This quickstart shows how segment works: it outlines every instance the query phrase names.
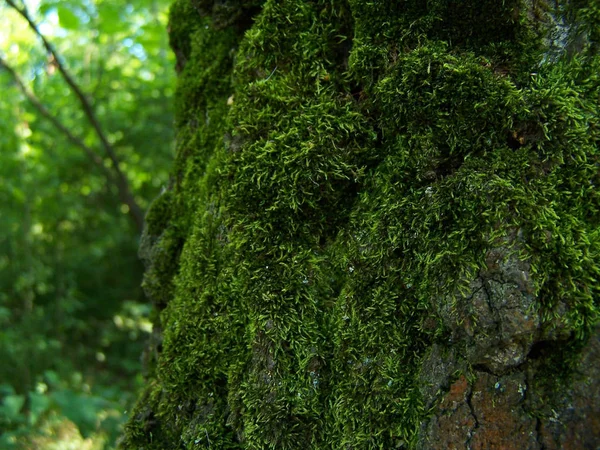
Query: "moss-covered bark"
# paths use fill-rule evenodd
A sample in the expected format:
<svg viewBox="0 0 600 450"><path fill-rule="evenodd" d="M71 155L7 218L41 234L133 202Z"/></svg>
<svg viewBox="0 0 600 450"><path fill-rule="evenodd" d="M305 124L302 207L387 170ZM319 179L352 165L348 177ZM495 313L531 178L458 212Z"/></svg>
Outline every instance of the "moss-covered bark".
<svg viewBox="0 0 600 450"><path fill-rule="evenodd" d="M177 95L178 150L171 185L150 209L141 253L148 265L144 286L156 307L155 330L146 358L148 384L125 430L122 449L231 448L258 449L523 448L594 448L600 444L600 408L598 323L600 255L599 139L600 59L598 55L599 1L489 0L415 0L393 1L326 0L240 1L178 0L172 5L169 31L180 74Z"/></svg>

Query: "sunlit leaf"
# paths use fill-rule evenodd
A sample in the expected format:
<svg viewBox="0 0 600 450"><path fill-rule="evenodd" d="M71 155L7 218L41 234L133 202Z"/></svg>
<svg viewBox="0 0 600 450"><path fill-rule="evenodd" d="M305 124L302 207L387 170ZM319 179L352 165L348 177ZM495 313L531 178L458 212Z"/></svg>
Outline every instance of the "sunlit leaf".
<svg viewBox="0 0 600 450"><path fill-rule="evenodd" d="M76 14L68 8L64 7L58 7L57 9L59 21L60 26L64 28L69 30L73 30L77 29L80 25L80 20Z"/></svg>
<svg viewBox="0 0 600 450"><path fill-rule="evenodd" d="M102 32L112 34L124 31L130 26L121 16L122 7L114 4L105 2L98 5L99 26Z"/></svg>
<svg viewBox="0 0 600 450"><path fill-rule="evenodd" d="M52 394L52 398L58 405L62 414L77 425L83 437L85 437L92 433L96 428L98 420L98 415L108 407L109 403L102 398L82 395L70 390L62 390Z"/></svg>
<svg viewBox="0 0 600 450"><path fill-rule="evenodd" d="M53 10L54 10L55 6L54 4L43 2L45 3L40 4L39 9L40 14L44 15L45 16L46 15Z"/></svg>
<svg viewBox="0 0 600 450"><path fill-rule="evenodd" d="M147 320L148 311L134 312L124 301L139 305L142 298L140 287L142 268L137 256L138 236L128 217L121 213L118 192L80 148L73 145L26 100L6 70L0 72L0 244L0 394L0 449L9 448L9 437L33 436L43 431L44 423L69 416L85 434L95 430L114 444L126 411L139 368L143 333L115 327L113 319L116 314L140 324ZM42 0L26 3L74 79L93 104L102 127L113 141L134 195L144 209L167 179L172 157L172 112L170 108L174 73L165 35L167 3L144 0L133 3L108 0ZM17 13L5 14L10 8L0 0L0 51L53 115L94 150L100 143L80 106L40 42ZM29 448L64 448L32 444ZM95 358L100 353L106 357L102 363ZM144 54L144 60L131 55Z"/></svg>

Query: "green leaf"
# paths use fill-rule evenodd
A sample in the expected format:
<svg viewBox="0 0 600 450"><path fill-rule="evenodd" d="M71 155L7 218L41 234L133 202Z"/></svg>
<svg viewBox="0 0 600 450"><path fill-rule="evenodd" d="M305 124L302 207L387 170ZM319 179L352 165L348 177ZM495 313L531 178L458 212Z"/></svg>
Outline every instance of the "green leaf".
<svg viewBox="0 0 600 450"><path fill-rule="evenodd" d="M44 372L44 377L48 384L52 387L56 387L60 386L61 382L60 378L56 372L52 370L48 370Z"/></svg>
<svg viewBox="0 0 600 450"><path fill-rule="evenodd" d="M0 415L4 415L8 420L14 420L18 418L21 410L25 402L25 396L21 395L9 395L3 399L2 405L0 407Z"/></svg>
<svg viewBox="0 0 600 450"><path fill-rule="evenodd" d="M59 407L62 414L76 424L83 437L87 437L95 430L98 422L98 416L109 406L109 402L103 399L98 397L81 395L71 390L67 389L66 390L58 391L51 394L53 400Z"/></svg>
<svg viewBox="0 0 600 450"><path fill-rule="evenodd" d="M103 3L98 5L99 25L100 30L105 33L112 34L125 31L128 29L127 21L121 18L121 12L122 8L112 4Z"/></svg>
<svg viewBox="0 0 600 450"><path fill-rule="evenodd" d="M55 8L55 5L49 4L43 3L45 4L41 4L39 8L39 11L41 15L45 16L51 11Z"/></svg>
<svg viewBox="0 0 600 450"><path fill-rule="evenodd" d="M30 415L29 420L32 425L36 424L39 418L43 413L47 411L50 406L50 399L46 395L33 392L29 392L30 406Z"/></svg>
<svg viewBox="0 0 600 450"><path fill-rule="evenodd" d="M80 19L78 17L74 12L67 8L63 7L58 7L58 11L57 9L59 19L59 23L61 27L66 29L73 30L79 28L80 23Z"/></svg>
<svg viewBox="0 0 600 450"><path fill-rule="evenodd" d="M5 307L1 306L0 307L0 324L2 324L7 323L10 319L11 317L11 313L9 309Z"/></svg>

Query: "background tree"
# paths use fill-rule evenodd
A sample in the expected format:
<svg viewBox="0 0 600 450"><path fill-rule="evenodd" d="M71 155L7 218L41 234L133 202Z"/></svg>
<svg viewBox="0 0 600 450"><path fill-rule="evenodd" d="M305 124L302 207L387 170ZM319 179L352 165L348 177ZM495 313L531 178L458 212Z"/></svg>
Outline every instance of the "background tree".
<svg viewBox="0 0 600 450"><path fill-rule="evenodd" d="M599 444L600 390L598 372L598 282L600 250L600 197L598 191L599 7L598 1L536 2L522 0L492 1L205 1L177 0L171 8L169 32L180 73L176 96L177 154L171 187L151 207L142 251L149 263L144 283L156 307L153 344L147 353L148 379L123 438L122 448L374 449L409 448L596 448Z"/></svg>
<svg viewBox="0 0 600 450"><path fill-rule="evenodd" d="M173 139L171 103L173 61L166 44L166 4L150 0L117 3L110 1L64 1L16 2L0 2L0 203L0 383L0 448L112 448L138 380L141 346L150 329L149 308L142 297L140 285L142 270L137 254L142 212L166 182Z"/></svg>

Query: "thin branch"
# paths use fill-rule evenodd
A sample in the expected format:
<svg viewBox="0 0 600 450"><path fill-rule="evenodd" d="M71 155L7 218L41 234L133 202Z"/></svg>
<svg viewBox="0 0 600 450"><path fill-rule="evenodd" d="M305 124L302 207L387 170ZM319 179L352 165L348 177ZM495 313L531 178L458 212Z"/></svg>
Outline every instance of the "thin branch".
<svg viewBox="0 0 600 450"><path fill-rule="evenodd" d="M115 182L118 188L121 200L124 203L129 207L129 212L139 230L143 229L143 212L135 200L129 188L129 184L126 177L119 167L119 160L112 146L108 140L92 107L88 99L80 88L64 65L61 59L52 45L40 31L27 10L24 4L22 8L17 6L13 0L6 0L7 4L20 14L27 22L29 26L40 39L48 53L53 56L57 67L64 79L78 99L87 118L94 129L108 157L111 161L116 177Z"/></svg>
<svg viewBox="0 0 600 450"><path fill-rule="evenodd" d="M118 171L118 160L114 154L112 147L105 135L89 101L77 84L69 72L65 67L61 59L52 45L39 30L37 26L33 21L26 8L20 8L15 4L13 0L6 0L7 3L14 9L28 22L29 26L40 39L46 49L53 57L57 68L71 89L75 94L80 102L88 119L96 132L115 167Z"/></svg>
<svg viewBox="0 0 600 450"><path fill-rule="evenodd" d="M35 95L32 91L29 90L23 81L4 59L0 57L0 67L7 71L11 76L21 91L36 110L44 117L48 120L73 144L83 150L93 163L100 167L103 171L105 176L112 182L112 174L105 166L101 157L93 150L84 143L82 139L76 136L67 128L54 116L50 112Z"/></svg>

